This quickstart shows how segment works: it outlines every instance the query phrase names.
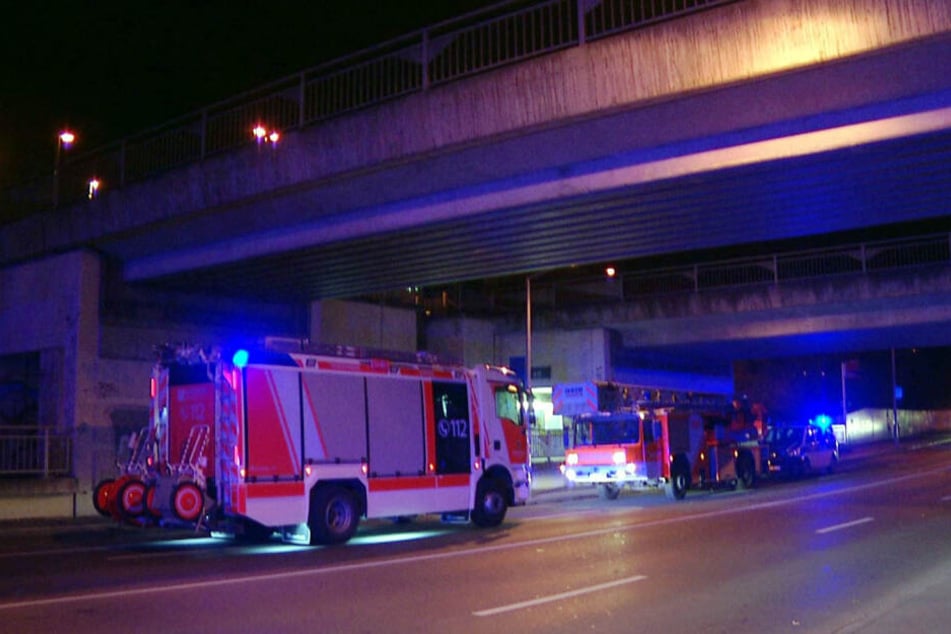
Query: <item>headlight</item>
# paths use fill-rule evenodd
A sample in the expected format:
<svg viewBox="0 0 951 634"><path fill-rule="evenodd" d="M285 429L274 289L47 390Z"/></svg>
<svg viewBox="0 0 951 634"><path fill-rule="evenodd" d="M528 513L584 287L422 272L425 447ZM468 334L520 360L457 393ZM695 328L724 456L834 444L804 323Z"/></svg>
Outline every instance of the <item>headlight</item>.
<svg viewBox="0 0 951 634"><path fill-rule="evenodd" d="M613 463L616 465L622 465L626 463L626 454L624 450L620 450L614 452L612 456Z"/></svg>
<svg viewBox="0 0 951 634"><path fill-rule="evenodd" d="M568 453L566 456L566 464L570 465L574 465L578 464L578 455L574 453Z"/></svg>

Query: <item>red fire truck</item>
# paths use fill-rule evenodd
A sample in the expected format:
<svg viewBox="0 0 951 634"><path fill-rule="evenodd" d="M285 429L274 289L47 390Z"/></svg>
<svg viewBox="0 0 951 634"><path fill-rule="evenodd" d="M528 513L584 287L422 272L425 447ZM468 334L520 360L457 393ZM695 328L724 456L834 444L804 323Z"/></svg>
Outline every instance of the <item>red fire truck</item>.
<svg viewBox="0 0 951 634"><path fill-rule="evenodd" d="M711 488L721 486L751 488L760 470L761 455L758 431L752 425L737 426L728 415L730 403L723 395L667 391L610 383L589 382L576 384L557 385L553 390L553 412L570 418L571 438L562 471L570 485L590 484L598 487L602 498L615 499L622 488L664 487L669 498L682 499L690 487Z"/></svg>
<svg viewBox="0 0 951 634"><path fill-rule="evenodd" d="M276 532L307 534L311 543L328 544L345 542L355 534L360 518L403 517L431 513L466 516L479 527L501 524L509 506L527 503L530 492L530 458L528 448L528 398L518 379L510 370L486 365L472 369L438 363L421 355L383 355L356 348L311 346L305 342L272 339L258 351L237 350L234 355L184 346L162 346L151 379L151 421L135 441L131 458L118 477L99 484L93 501L100 512L131 523L205 527L214 531L261 538Z"/></svg>

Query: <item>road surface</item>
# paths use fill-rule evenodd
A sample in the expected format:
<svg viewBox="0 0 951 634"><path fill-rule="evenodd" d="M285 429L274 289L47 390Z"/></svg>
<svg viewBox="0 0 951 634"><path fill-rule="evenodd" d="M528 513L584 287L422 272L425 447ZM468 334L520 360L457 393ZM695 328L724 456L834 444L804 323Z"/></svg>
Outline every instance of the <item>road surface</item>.
<svg viewBox="0 0 951 634"><path fill-rule="evenodd" d="M660 492L623 493L617 501L599 500L596 495L540 497L538 503L512 510L502 528L485 530L424 516L411 524L365 523L351 544L327 548L274 543L251 545L187 534L112 526L106 522L71 527L0 529L0 621L3 632L126 632L521 632L847 632L942 631L951 613L951 451L950 443L897 452L850 467L847 455L837 473L784 483L766 482L752 491L690 492L684 502L670 502Z"/></svg>

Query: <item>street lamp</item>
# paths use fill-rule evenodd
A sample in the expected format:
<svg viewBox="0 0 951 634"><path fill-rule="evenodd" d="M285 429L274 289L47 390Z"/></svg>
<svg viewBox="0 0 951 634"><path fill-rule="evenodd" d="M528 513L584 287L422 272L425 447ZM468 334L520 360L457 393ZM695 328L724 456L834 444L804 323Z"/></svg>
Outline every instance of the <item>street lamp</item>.
<svg viewBox="0 0 951 634"><path fill-rule="evenodd" d="M280 133L275 130L268 130L265 126L258 124L252 129L252 133L256 141L259 146L264 143L269 142L275 145L280 138Z"/></svg>
<svg viewBox="0 0 951 634"><path fill-rule="evenodd" d="M100 180L94 177L87 183L88 187L88 191L87 196L91 200L97 197L102 183Z"/></svg>
<svg viewBox="0 0 951 634"><path fill-rule="evenodd" d="M57 135L57 143L54 163L53 182L53 207L57 209L59 196L58 192L59 188L59 169L62 152L70 147L76 140L75 134L66 128Z"/></svg>

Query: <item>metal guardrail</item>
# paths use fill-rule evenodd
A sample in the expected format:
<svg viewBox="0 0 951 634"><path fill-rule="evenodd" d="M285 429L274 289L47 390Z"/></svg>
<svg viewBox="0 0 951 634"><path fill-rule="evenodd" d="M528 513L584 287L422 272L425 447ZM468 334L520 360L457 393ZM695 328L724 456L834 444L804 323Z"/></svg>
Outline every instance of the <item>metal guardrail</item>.
<svg viewBox="0 0 951 634"><path fill-rule="evenodd" d="M0 476L39 476L43 477L69 475L72 469L72 436L46 427L12 426L0 426Z"/></svg>
<svg viewBox="0 0 951 634"><path fill-rule="evenodd" d="M531 458L533 462L547 462L556 461L564 458L564 432L561 430L546 430L533 428L531 431L530 446L531 450Z"/></svg>
<svg viewBox="0 0 951 634"><path fill-rule="evenodd" d="M645 297L722 290L760 285L778 285L804 280L951 264L951 232L814 249L727 259L681 266L625 271L621 269L614 278L589 273L569 278L570 269L552 271L549 277L542 276L533 282L533 304L538 307L555 308L562 305L603 304L630 301ZM511 277L506 284L486 293L460 288L459 295L448 302L446 289L438 288L439 295L427 296L425 289L404 290L374 295L375 299L398 305L424 306L434 314L444 314L452 311L477 312L489 304L493 313L508 311L516 314L524 310L525 291L523 278Z"/></svg>
<svg viewBox="0 0 951 634"><path fill-rule="evenodd" d="M879 241L779 254L741 258L709 263L624 274L621 275L622 299L640 295L686 291L695 292L732 287L766 284L776 285L797 280L898 269L951 262L951 234L932 235Z"/></svg>
<svg viewBox="0 0 951 634"><path fill-rule="evenodd" d="M65 155L58 167L55 186L52 173L0 192L0 207L7 222L54 207L53 189L58 190L57 204L77 203L89 194L88 181L94 177L102 183L101 195L165 171L255 143L251 130L257 125L284 133L435 86L573 46L731 2L735 0L511 0L470 13L301 72L202 109L113 144L79 155Z"/></svg>

